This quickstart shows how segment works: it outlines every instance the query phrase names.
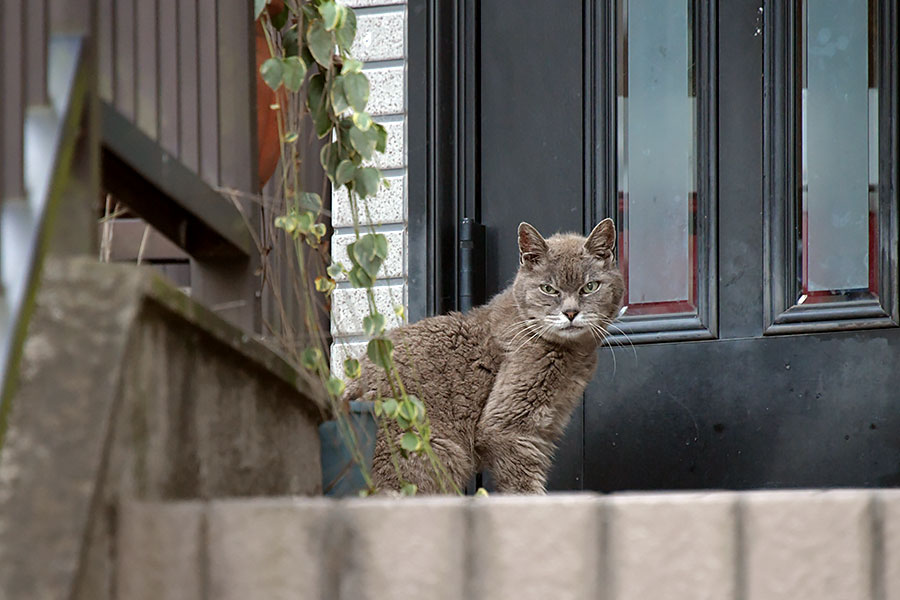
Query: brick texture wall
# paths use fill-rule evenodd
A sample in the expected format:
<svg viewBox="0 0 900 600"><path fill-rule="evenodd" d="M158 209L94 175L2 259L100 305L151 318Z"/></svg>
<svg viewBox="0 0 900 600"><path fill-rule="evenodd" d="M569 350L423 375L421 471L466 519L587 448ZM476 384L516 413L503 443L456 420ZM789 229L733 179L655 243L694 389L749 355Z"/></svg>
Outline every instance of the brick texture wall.
<svg viewBox="0 0 900 600"><path fill-rule="evenodd" d="M346 4L354 8L358 22L358 33L352 50L353 56L365 62L364 71L372 84L368 110L388 131L387 151L374 161L389 181L390 187L382 188L377 196L368 202L368 214L360 214L361 226L367 230L371 225L376 232L385 234L389 241L389 255L377 282L376 301L380 311L386 315L390 327L396 324L394 305L406 306L407 242L406 177L406 2L379 0L346 0ZM332 317L332 333L334 337L332 363L335 373L342 373L342 361L349 354L360 355L365 347L361 320L368 312L364 291L354 289L345 281L340 281L334 293ZM346 246L354 240L352 211L346 191L334 193L332 219L335 230L333 241L335 259L347 265Z"/></svg>

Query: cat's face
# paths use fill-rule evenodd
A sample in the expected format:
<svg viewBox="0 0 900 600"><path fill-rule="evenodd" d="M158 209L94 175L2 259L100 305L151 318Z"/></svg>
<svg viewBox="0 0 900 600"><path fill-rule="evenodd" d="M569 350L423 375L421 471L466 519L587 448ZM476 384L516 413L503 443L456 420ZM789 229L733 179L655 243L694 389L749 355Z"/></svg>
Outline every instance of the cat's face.
<svg viewBox="0 0 900 600"><path fill-rule="evenodd" d="M514 284L514 294L520 309L542 337L561 343L584 342L592 340L599 343L607 327L616 317L621 306L625 286L614 257L615 228L611 219L606 219L597 225L587 238L574 234L556 234L545 240L535 228L524 222L518 229L520 268Z"/></svg>

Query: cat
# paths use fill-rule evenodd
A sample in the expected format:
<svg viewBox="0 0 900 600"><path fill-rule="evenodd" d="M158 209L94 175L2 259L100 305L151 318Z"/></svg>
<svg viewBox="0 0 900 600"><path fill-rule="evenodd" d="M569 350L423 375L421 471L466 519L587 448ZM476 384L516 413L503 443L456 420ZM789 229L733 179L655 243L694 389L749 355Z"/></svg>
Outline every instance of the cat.
<svg viewBox="0 0 900 600"><path fill-rule="evenodd" d="M597 365L597 349L623 303L624 284L614 256L616 234L612 219L605 219L586 237L566 232L544 239L534 226L523 222L518 226L519 268L513 283L487 303L464 314L454 313L429 318L391 330L395 364L408 393L416 395L426 407L431 426L432 448L452 481L460 490L477 470L490 469L499 493L543 493L555 446ZM398 490L403 482L414 483L422 494L450 491L435 478L430 463L416 454L406 459L398 456L400 429L391 429L394 453L382 429L377 438L372 471L375 486L381 490ZM361 377L350 382L343 400L389 398L392 392L383 371L364 358ZM394 463L399 458L401 481Z"/></svg>

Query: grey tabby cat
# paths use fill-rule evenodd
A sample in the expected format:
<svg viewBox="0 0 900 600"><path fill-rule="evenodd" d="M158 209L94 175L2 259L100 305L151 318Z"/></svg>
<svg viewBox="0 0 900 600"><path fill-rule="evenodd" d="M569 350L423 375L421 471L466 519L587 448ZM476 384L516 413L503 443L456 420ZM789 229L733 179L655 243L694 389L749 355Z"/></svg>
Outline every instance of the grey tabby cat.
<svg viewBox="0 0 900 600"><path fill-rule="evenodd" d="M597 348L620 308L624 286L614 258L615 228L610 218L599 223L587 238L574 234L557 234L545 240L533 226L523 222L518 229L520 267L513 284L486 304L465 314L455 313L425 319L392 331L395 362L409 393L417 395L426 405L432 428L432 447L457 486L462 488L476 470L490 469L500 493L543 493L555 445L597 364ZM344 400L391 396L383 371L365 359L361 377L349 384ZM386 439L379 433L374 456L373 477L378 489L395 490L401 487ZM403 480L416 484L420 492L435 493L442 491L426 461L416 455L399 461Z"/></svg>

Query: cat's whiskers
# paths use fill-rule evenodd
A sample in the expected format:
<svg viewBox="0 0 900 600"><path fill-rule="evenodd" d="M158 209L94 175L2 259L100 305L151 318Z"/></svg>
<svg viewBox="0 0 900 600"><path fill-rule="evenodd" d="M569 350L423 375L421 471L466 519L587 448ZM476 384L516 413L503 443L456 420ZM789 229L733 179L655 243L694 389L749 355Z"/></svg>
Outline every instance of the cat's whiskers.
<svg viewBox="0 0 900 600"><path fill-rule="evenodd" d="M601 344L608 348L611 354L613 361L614 365L613 372L613 377L615 376L617 369L617 361L614 350L610 345L606 343L609 338L609 334L600 326L593 322L589 321L589 325L592 331L596 331L599 335L602 341Z"/></svg>
<svg viewBox="0 0 900 600"><path fill-rule="evenodd" d="M599 318L604 324L607 328L614 328L618 333L630 346L634 355L637 360L636 349L632 341L628 335L619 327L615 324L614 320L606 318L602 315L598 315ZM615 340L612 340L622 347L625 346Z"/></svg>
<svg viewBox="0 0 900 600"><path fill-rule="evenodd" d="M516 353L523 349L526 345L535 339L541 336L550 330L553 326L552 322L551 324L546 325L528 338L511 353Z"/></svg>
<svg viewBox="0 0 900 600"><path fill-rule="evenodd" d="M523 327L518 331L508 340L507 345L511 346L521 337L534 333L535 330L540 328L540 323L531 318L527 320L519 323Z"/></svg>

